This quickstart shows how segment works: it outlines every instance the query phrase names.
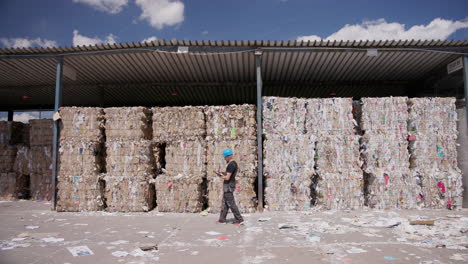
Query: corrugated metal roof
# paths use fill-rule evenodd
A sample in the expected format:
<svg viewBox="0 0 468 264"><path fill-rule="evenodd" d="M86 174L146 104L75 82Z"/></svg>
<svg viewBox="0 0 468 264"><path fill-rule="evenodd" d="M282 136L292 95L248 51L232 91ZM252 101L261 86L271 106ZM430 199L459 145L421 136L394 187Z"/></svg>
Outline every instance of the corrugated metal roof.
<svg viewBox="0 0 468 264"><path fill-rule="evenodd" d="M386 84L390 82L413 82L424 79L437 69L461 56L459 52L468 52L468 41L349 41L345 42L251 41L169 41L159 40L148 43L128 43L109 45L78 47L14 49L0 49L0 106L5 107L49 107L53 102L56 68L56 56L64 55L64 64L77 70L77 80L64 77L64 105L96 105L102 102L103 89L105 105L149 105L218 104L255 102L255 50L260 48L263 52L262 59L262 77L265 84L265 94L272 95L315 97L327 96L330 89L342 96L375 96L379 93L389 95L405 94L400 85ZM379 49L379 56L369 58L365 51L369 48ZM190 52L185 54L176 52L179 45L190 46ZM31 96L31 100L21 100L22 95ZM428 53L428 49L438 51Z"/></svg>

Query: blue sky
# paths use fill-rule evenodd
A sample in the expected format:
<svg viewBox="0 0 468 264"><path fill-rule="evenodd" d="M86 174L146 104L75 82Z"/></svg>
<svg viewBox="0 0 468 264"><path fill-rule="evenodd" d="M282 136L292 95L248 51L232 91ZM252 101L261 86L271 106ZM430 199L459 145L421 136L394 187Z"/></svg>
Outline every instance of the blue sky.
<svg viewBox="0 0 468 264"><path fill-rule="evenodd" d="M361 0L347 1L267 0L239 0L235 1L211 0L174 1L170 0L1 0L0 5L0 47L38 46L65 46L120 42L139 42L150 37L159 39L222 40L274 40L359 39L468 39L468 0L437 1L433 0L418 1L371 1Z"/></svg>

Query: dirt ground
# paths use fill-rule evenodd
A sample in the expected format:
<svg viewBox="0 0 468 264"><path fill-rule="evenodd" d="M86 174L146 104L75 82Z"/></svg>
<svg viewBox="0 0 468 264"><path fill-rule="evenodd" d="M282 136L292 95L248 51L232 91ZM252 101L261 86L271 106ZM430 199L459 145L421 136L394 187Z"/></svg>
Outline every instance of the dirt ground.
<svg viewBox="0 0 468 264"><path fill-rule="evenodd" d="M0 263L78 263L225 263L468 263L468 210L399 210L377 211L370 210L337 212L332 211L282 212L268 212L245 215L245 225L237 227L231 224L216 224L217 215L181 214L152 212L146 213L109 213L105 212L59 213L50 210L50 203L27 201L0 201ZM435 220L433 226L409 224L414 220Z"/></svg>

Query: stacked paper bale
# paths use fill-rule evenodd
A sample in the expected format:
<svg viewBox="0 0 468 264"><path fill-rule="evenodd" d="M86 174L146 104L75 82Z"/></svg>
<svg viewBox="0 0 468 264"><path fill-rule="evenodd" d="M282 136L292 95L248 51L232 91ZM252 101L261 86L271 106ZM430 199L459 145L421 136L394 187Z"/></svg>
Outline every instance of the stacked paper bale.
<svg viewBox="0 0 468 264"><path fill-rule="evenodd" d="M455 98L413 98L409 100L409 136L411 156L410 160L412 173L418 180L422 188L422 192L419 198L424 207L433 208L454 208L461 207L462 203L462 178L460 169L458 167L457 160L456 141L458 134L456 125L457 121L457 116L455 102Z"/></svg>
<svg viewBox="0 0 468 264"><path fill-rule="evenodd" d="M28 198L29 194L29 174L30 160L28 142L29 141L28 134L29 126L20 122L6 121L0 121L0 199L5 199L12 200L20 198Z"/></svg>
<svg viewBox="0 0 468 264"><path fill-rule="evenodd" d="M307 100L295 98L263 97L263 133L265 138L264 143L264 174L266 175L265 184L265 199L266 203L271 210L304 210L310 208L311 200L311 189L315 163L314 162L316 137L311 134L306 134L306 130Z"/></svg>
<svg viewBox="0 0 468 264"><path fill-rule="evenodd" d="M236 176L236 190L234 194L237 205L242 214L256 211L256 199L255 186L257 162L256 135L256 109L254 105L245 105L214 106L208 107L205 110L207 134L206 138L207 142L207 169L208 191L208 202L211 212L216 213L220 211L223 193L222 189L222 185L223 180L213 172L218 170L225 171L227 165L222 155L223 150L230 147L234 152L234 160L237 162L239 169Z"/></svg>
<svg viewBox="0 0 468 264"><path fill-rule="evenodd" d="M362 98L362 110L361 127L364 132L362 143L362 152L364 164L367 206L374 208L382 209L399 208L415 208L417 205L417 197L419 193L418 187L409 170L409 159L407 135L407 119L408 121L407 97L389 97L385 98Z"/></svg>
<svg viewBox="0 0 468 264"><path fill-rule="evenodd" d="M29 120L30 130L29 136L31 159L30 190L31 199L36 200L50 200L52 193L52 158L53 126L53 119L36 119L34 120Z"/></svg>
<svg viewBox="0 0 468 264"><path fill-rule="evenodd" d="M104 159L104 112L102 108L65 107L61 109L59 160L57 182L57 211L93 211L102 210L105 204L103 197L103 184L99 179L99 174L103 171Z"/></svg>
<svg viewBox="0 0 468 264"><path fill-rule="evenodd" d="M165 173L158 175L156 179L156 190L158 211L167 212L198 212L202 210L203 204L203 194L202 184L206 175L206 125L203 107L184 106L186 107L156 107L152 109L153 113L153 140L156 144L155 151L160 153L160 159L165 163L157 165L165 168Z"/></svg>
<svg viewBox="0 0 468 264"><path fill-rule="evenodd" d="M107 211L133 212L147 211L153 208L155 203L154 186L154 181L155 159L153 152L153 148L151 122L151 111L143 107L124 107L120 108L104 108L106 120L105 126L106 140L106 174L104 178L105 184L105 192Z"/></svg>
<svg viewBox="0 0 468 264"><path fill-rule="evenodd" d="M325 99L307 99L307 109L306 126L307 134L314 135L317 139L315 161L316 168L313 186L313 201L317 206L329 209L356 209L360 208L364 205L363 188L363 173L361 167L362 165L359 157L360 143L359 144L360 136L356 134L355 128L357 124L353 116L353 102L351 98L329 98Z"/></svg>

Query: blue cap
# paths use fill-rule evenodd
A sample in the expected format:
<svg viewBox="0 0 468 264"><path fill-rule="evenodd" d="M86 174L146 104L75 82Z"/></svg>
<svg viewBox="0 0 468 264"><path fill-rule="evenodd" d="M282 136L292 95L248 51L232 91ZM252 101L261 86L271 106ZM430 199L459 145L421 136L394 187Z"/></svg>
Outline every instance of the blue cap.
<svg viewBox="0 0 468 264"><path fill-rule="evenodd" d="M233 155L233 151L230 149L225 149L223 152L223 156L224 158L229 156Z"/></svg>

